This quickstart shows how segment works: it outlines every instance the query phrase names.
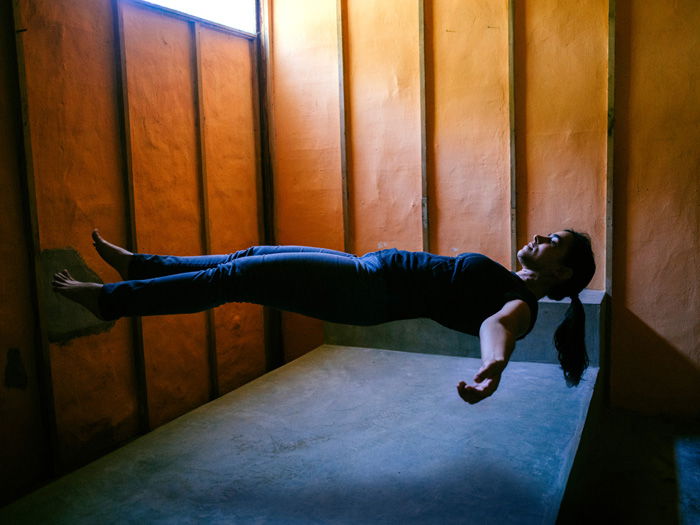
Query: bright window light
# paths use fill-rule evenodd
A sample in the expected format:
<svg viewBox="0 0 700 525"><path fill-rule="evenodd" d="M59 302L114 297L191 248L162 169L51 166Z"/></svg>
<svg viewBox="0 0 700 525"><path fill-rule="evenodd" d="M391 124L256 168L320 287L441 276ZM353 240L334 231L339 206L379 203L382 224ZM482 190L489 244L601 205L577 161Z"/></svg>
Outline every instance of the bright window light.
<svg viewBox="0 0 700 525"><path fill-rule="evenodd" d="M200 18L250 33L256 34L256 13L255 0L147 0L147 2L175 10Z"/></svg>

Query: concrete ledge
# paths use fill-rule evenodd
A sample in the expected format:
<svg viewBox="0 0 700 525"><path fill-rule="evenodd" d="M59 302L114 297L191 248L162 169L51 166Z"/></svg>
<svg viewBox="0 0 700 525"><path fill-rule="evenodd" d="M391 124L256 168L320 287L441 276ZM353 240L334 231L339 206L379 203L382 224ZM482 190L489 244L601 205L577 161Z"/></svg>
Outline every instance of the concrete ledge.
<svg viewBox="0 0 700 525"><path fill-rule="evenodd" d="M367 327L326 323L324 329L324 342L328 344L378 348L443 355L480 357L479 338L448 329L428 319L414 319ZM558 364L556 352L552 340L554 332L569 306L571 300L555 301L546 298L539 301L539 310L538 319L532 332L518 343L512 360ZM605 314L606 294L602 291L584 290L580 296L586 313L586 343L591 366L600 366Z"/></svg>

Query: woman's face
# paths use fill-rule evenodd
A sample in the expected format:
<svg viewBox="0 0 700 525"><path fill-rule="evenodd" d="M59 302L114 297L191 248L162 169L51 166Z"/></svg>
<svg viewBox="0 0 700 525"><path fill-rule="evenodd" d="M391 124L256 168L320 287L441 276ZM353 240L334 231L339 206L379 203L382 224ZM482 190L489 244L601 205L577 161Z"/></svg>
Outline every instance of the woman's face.
<svg viewBox="0 0 700 525"><path fill-rule="evenodd" d="M517 254L518 259L523 267L541 273L551 274L570 273L570 269L562 265L562 263L573 241L573 235L565 230L547 235L535 235L531 241L520 249Z"/></svg>

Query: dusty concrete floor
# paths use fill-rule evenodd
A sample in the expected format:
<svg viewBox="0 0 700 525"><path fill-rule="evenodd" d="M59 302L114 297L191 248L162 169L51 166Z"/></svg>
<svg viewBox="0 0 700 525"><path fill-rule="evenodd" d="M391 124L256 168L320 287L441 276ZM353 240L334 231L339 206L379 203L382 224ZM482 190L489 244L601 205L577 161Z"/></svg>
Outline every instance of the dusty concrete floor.
<svg viewBox="0 0 700 525"><path fill-rule="evenodd" d="M471 378L480 365L479 359L325 345L297 360L162 427L0 511L1 523L327 523L465 524L554 523L592 392L592 380L575 389L566 388L558 365L514 362L508 366L497 395L475 406L466 405L455 393L457 381Z"/></svg>

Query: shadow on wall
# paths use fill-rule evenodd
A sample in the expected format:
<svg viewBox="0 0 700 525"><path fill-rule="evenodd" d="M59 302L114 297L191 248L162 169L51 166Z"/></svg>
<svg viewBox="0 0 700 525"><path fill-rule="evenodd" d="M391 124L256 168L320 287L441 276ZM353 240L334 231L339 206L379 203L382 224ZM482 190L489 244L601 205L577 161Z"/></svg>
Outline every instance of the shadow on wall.
<svg viewBox="0 0 700 525"><path fill-rule="evenodd" d="M116 323L102 321L98 319L83 307L67 299L52 290L51 285L53 274L66 268L77 280L103 283L98 275L90 269L76 250L67 248L46 250L41 251L42 283L43 303L46 309L47 333L50 342L64 344L74 338L109 331Z"/></svg>
<svg viewBox="0 0 700 525"><path fill-rule="evenodd" d="M628 303L627 289L643 290L645 285L628 272L628 263L635 254L630 241L641 227L633 221L634 213L654 213L647 202L640 198L638 164L645 159L636 158L634 147L639 147L636 134L648 132L634 126L646 112L639 102L640 90L650 87L636 86L633 73L643 66L648 58L639 50L640 43L654 38L653 34L643 33L635 24L642 20L641 11L644 3L626 0L616 3L615 64L614 177L615 221L613 275L614 287L612 306L612 352L611 373L612 404L648 414L673 413L700 417L700 368L686 357L691 351L692 341L683 353L626 307ZM674 315L688 323L694 323L698 315L679 303ZM681 49L659 48L653 52L668 59L685 54L686 46ZM666 166L663 175L653 171L645 174L650 185L656 180L670 181L666 174L669 168L683 169L679 166ZM662 224L671 219L656 211L654 218ZM654 196L660 200L676 198L672 192ZM680 213L685 213L683 203L674 202ZM643 307L652 306L655 299L648 297ZM662 305L667 303L671 294L658 299ZM670 276L666 283L674 286L675 278ZM680 5L668 8L680 12ZM676 288L669 288L668 293L673 294ZM682 235L693 235L687 231ZM668 184L669 191L674 184Z"/></svg>
<svg viewBox="0 0 700 525"><path fill-rule="evenodd" d="M613 315L615 326L612 345L611 382L619 387L613 390L612 404L650 414L683 414L700 419L700 369L669 342L651 328L632 312L623 306L613 306Z"/></svg>
<svg viewBox="0 0 700 525"><path fill-rule="evenodd" d="M578 523L698 523L700 519L700 421L694 421L641 415L619 409L606 409L601 413L590 439L586 440L577 458L558 519L559 524Z"/></svg>

